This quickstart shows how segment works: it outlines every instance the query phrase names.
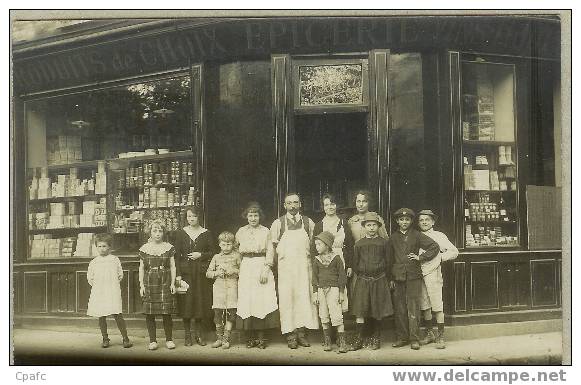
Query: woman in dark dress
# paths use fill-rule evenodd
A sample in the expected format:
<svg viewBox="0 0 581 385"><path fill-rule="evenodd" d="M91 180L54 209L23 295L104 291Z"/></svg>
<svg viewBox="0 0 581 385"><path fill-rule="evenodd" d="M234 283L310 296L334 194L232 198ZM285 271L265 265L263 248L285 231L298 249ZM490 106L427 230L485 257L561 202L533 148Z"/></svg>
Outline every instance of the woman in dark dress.
<svg viewBox="0 0 581 385"><path fill-rule="evenodd" d="M193 344L191 328L191 319L194 318L194 337L196 342L202 346L206 345L204 338L202 319L212 316L212 281L205 276L211 259L218 251L217 244L211 232L201 226L199 222L199 208L193 207L187 209L186 214L188 225L177 233L174 246L175 250L177 275L176 280L184 280L189 286L187 293L178 296L178 305L179 313L183 319L185 335L185 347Z"/></svg>

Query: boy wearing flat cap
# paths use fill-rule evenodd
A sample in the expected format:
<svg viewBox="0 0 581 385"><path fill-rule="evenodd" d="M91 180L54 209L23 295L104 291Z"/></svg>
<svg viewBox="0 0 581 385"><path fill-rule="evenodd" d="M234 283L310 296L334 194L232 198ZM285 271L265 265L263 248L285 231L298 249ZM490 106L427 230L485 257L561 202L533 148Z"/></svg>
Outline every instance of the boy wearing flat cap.
<svg viewBox="0 0 581 385"><path fill-rule="evenodd" d="M352 305L352 312L356 318L356 336L353 346L354 350L361 349L363 345L362 338L363 330L366 318L374 320L370 348L375 350L380 348L380 321L385 317L393 314L393 307L389 287L389 281L391 274L392 261L387 240L379 236L378 230L382 224L380 218L376 213L368 212L361 221L361 225L365 228L365 236L356 242L352 261L353 277L353 288L351 301Z"/></svg>
<svg viewBox="0 0 581 385"><path fill-rule="evenodd" d="M431 260L422 262L421 266L423 275L422 294L422 299L421 308L426 326L426 337L420 342L422 345L436 342L436 348L441 349L445 349L444 334L444 318L442 294L443 282L443 278L441 268L441 263L446 261L455 259L458 255L458 249L450 242L445 234L433 229L437 216L430 210L421 210L418 214L418 225L422 233L436 241L439 246L439 252L437 256ZM434 335L432 321L432 312L435 313L438 330Z"/></svg>
<svg viewBox="0 0 581 385"><path fill-rule="evenodd" d="M389 242L389 251L393 259L393 263L390 287L395 288L394 299L397 341L391 346L400 347L411 342L411 348L415 350L420 349L419 326L420 318L421 292L423 278L421 263L431 260L436 257L439 251L438 245L434 240L411 227L415 214L411 209L401 208L393 214L399 228L391 236ZM420 249L424 250L421 254Z"/></svg>
<svg viewBox="0 0 581 385"><path fill-rule="evenodd" d="M334 235L326 230L315 236L314 242L317 254L313 260L312 276L313 296L313 303L318 306L318 310L323 329L324 337L324 351L332 351L330 331L330 326L337 327L339 349L337 353L345 353L348 351L345 338L344 331L342 304L345 300L344 294L347 281L345 269L341 257L333 251Z"/></svg>

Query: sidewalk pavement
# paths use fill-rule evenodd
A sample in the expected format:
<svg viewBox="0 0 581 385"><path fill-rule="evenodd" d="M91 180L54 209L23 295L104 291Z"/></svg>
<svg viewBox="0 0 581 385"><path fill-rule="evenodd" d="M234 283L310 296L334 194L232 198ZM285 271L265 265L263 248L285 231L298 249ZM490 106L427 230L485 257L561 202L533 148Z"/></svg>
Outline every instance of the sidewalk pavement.
<svg viewBox="0 0 581 385"><path fill-rule="evenodd" d="M337 355L336 349L332 352L324 352L320 343L312 338L312 347L290 350L283 342L273 341L264 351L256 348L247 349L244 344L237 343L228 350L197 346L185 347L182 339L175 339L177 347L174 351L166 349L162 333L157 335L160 348L156 351L147 351L147 341L142 337L130 337L135 345L131 348L125 350L121 344L121 337L115 333L110 336L112 344L107 350L100 347L101 337L100 332L39 330L14 328L14 364L19 365L165 365L171 364L184 365L311 365L315 364L326 365L560 365L562 358L562 334L558 332L451 341L445 350L437 350L433 344L424 346L418 351L411 350L408 346L396 349L392 348L390 343L384 341L380 350L372 351L367 349Z"/></svg>

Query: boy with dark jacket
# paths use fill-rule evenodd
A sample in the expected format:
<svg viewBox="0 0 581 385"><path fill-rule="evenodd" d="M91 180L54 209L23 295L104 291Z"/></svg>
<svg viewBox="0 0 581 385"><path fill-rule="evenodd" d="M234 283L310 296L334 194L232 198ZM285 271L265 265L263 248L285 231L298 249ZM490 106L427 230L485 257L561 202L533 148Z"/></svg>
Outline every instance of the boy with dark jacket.
<svg viewBox="0 0 581 385"><path fill-rule="evenodd" d="M394 298L394 304L397 340L392 346L398 348L411 342L411 348L415 350L420 349L419 336L420 317L421 313L420 309L423 277L421 266L421 262L433 259L438 255L439 247L435 241L412 227L415 214L411 209L401 208L395 212L394 216L399 228L391 236L389 240L389 249L393 264L391 269L392 281L389 286L395 289ZM419 255L420 248L426 251Z"/></svg>

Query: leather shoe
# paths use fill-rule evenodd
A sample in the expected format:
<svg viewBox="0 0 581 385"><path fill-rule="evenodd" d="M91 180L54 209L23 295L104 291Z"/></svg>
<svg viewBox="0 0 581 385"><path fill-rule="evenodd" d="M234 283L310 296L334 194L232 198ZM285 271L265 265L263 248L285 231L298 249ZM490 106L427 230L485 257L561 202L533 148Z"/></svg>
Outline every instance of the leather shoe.
<svg viewBox="0 0 581 385"><path fill-rule="evenodd" d="M419 350L420 349L420 345L419 342L415 341L411 343L411 349L415 350Z"/></svg>
<svg viewBox="0 0 581 385"><path fill-rule="evenodd" d="M408 344L409 342L405 340L398 340L392 344L393 349L394 348L397 348L402 347Z"/></svg>

